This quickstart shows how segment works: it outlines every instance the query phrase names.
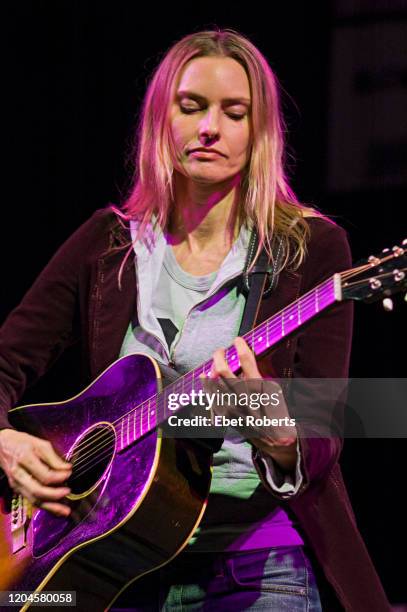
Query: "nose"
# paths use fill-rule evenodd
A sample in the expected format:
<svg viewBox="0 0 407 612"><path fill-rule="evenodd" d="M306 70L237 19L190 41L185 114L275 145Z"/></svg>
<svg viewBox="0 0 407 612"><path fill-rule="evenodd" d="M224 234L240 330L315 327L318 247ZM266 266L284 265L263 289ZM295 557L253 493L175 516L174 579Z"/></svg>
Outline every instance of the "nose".
<svg viewBox="0 0 407 612"><path fill-rule="evenodd" d="M203 117L199 126L199 139L202 144L206 146L218 141L220 136L219 131L219 115L215 109L208 109L207 113Z"/></svg>

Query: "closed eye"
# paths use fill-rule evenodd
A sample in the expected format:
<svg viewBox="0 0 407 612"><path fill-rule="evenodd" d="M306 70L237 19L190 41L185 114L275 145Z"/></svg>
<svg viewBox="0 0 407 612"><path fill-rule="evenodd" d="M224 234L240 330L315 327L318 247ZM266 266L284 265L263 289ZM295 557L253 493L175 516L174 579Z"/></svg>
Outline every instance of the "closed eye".
<svg viewBox="0 0 407 612"><path fill-rule="evenodd" d="M199 108L194 108L182 106L180 106L180 109L183 114L192 114L203 110L205 109ZM244 114L240 114L228 112L226 112L226 115L235 121L240 121L244 119L246 115L244 112Z"/></svg>
<svg viewBox="0 0 407 612"><path fill-rule="evenodd" d="M199 108L193 108L185 107L181 106L180 109L182 113L187 114L191 114L193 113L202 110Z"/></svg>
<svg viewBox="0 0 407 612"><path fill-rule="evenodd" d="M228 116L235 121L240 121L244 119L246 115L247 114L239 114L227 113Z"/></svg>

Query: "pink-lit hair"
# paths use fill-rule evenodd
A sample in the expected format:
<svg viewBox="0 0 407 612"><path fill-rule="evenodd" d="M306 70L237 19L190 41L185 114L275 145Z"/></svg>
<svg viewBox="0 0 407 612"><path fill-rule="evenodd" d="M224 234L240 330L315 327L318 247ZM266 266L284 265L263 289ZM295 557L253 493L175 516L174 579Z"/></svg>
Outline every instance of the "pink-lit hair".
<svg viewBox="0 0 407 612"><path fill-rule="evenodd" d="M178 78L184 66L194 58L212 56L233 58L242 65L247 74L251 90L251 123L252 143L251 156L242 177L240 189L240 213L244 222L253 222L259 233L259 244L258 255L263 245L271 255L272 238L276 233L282 238L285 256L280 267L290 264L296 268L304 258L309 230L304 217L319 214L315 209L300 204L289 184L284 169L284 124L281 111L277 80L265 57L247 38L234 30L219 30L203 31L186 36L171 47L155 70L145 96L138 126L135 171L131 188L121 208L112 207L118 216L125 220L138 219L140 224L137 239L142 239L147 225L151 222L154 214L157 224L162 228L167 227L174 197L174 171L169 118Z"/></svg>

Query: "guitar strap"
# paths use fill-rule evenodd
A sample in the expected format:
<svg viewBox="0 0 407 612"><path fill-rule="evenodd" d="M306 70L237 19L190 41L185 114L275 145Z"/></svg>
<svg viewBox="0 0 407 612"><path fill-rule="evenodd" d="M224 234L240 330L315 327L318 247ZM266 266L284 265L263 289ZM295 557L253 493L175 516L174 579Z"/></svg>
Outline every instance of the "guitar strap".
<svg viewBox="0 0 407 612"><path fill-rule="evenodd" d="M243 274L243 290L247 293L246 302L238 335L241 336L250 331L255 324L262 299L270 294L276 287L278 283L278 270L280 265L282 254L282 239L274 239L272 251L273 257L271 263L265 248L263 248L255 265L249 273L248 269L258 248L258 235L256 229L253 229L249 245L247 257Z"/></svg>

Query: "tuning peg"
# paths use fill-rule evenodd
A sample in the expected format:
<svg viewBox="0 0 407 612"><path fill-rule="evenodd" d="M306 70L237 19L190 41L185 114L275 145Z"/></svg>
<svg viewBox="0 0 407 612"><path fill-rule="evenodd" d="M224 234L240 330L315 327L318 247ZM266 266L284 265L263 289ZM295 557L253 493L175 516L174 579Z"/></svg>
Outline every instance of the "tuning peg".
<svg viewBox="0 0 407 612"><path fill-rule="evenodd" d="M404 249L398 246L394 246L392 249L392 250L396 257L397 256L402 256L404 253Z"/></svg>
<svg viewBox="0 0 407 612"><path fill-rule="evenodd" d="M399 282L405 278L405 273L401 270L395 269L393 272L393 276L396 282Z"/></svg>
<svg viewBox="0 0 407 612"><path fill-rule="evenodd" d="M391 312L393 309L393 300L390 298L384 298L382 302L384 310L387 312Z"/></svg>
<svg viewBox="0 0 407 612"><path fill-rule="evenodd" d="M402 245L405 246L407 245L407 238L402 241Z"/></svg>
<svg viewBox="0 0 407 612"><path fill-rule="evenodd" d="M372 266L376 266L380 264L380 260L379 258L372 255L368 257L368 261Z"/></svg>
<svg viewBox="0 0 407 612"><path fill-rule="evenodd" d="M371 288L371 289L375 290L380 288L382 285L381 281L380 280L375 278L371 278L370 280L369 278L369 284Z"/></svg>

